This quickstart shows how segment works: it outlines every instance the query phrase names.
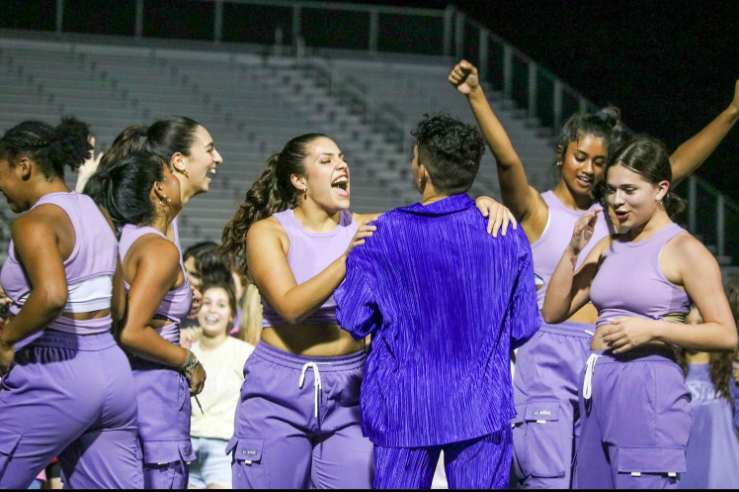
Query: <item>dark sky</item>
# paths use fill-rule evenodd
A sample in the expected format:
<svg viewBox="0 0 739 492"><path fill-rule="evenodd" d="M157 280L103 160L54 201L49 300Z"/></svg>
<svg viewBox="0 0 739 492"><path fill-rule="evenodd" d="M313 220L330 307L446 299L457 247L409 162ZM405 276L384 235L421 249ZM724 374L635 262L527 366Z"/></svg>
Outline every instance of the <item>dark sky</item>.
<svg viewBox="0 0 739 492"><path fill-rule="evenodd" d="M734 0L683 1L528 0L430 1L412 2L418 7L443 8L449 3L470 14L598 104L612 103L620 107L628 124L636 131L649 133L664 140L671 150L700 129L727 107L733 97L735 84L739 77L739 4ZM739 128L736 128L700 173L739 200ZM392 4L393 2L363 0L352 3Z"/></svg>

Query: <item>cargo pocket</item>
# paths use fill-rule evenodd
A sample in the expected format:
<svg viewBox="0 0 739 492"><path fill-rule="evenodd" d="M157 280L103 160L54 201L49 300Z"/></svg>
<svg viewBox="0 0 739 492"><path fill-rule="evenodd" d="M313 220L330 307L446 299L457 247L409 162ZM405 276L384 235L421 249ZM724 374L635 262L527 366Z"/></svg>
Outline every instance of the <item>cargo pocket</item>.
<svg viewBox="0 0 739 492"><path fill-rule="evenodd" d="M174 463L189 463L195 460L196 456L193 450L191 442L185 441L142 441L143 463L148 466L160 467Z"/></svg>
<svg viewBox="0 0 739 492"><path fill-rule="evenodd" d="M230 440L225 454L232 456L233 477L233 485L235 489L249 488L258 489L270 489L268 474L263 462L264 439L260 439L240 438L235 436Z"/></svg>
<svg viewBox="0 0 739 492"><path fill-rule="evenodd" d="M21 440L22 436L10 433L3 432L0 438L0 476L4 475L7 467L13 456Z"/></svg>
<svg viewBox="0 0 739 492"><path fill-rule="evenodd" d="M681 474L687 473L686 452L685 448L619 448L617 460L617 489L652 488L660 489L669 484L676 484L680 479Z"/></svg>
<svg viewBox="0 0 739 492"><path fill-rule="evenodd" d="M525 432L524 438L525 442L526 464L527 468L522 470L526 476L532 476L536 478L560 478L566 475L566 465L571 461L572 445L570 440L565 439L563 427L566 423L560 421L560 405L558 400L550 400L548 401L531 402L526 405L523 416ZM568 432L572 425L567 425Z"/></svg>
<svg viewBox="0 0 739 492"><path fill-rule="evenodd" d="M515 475L519 480L523 480L528 477L527 470L530 468L528 454L528 447L526 444L526 432L524 415L525 415L526 406L516 406L517 416L511 421L513 441L513 450L514 454L513 459L514 471Z"/></svg>

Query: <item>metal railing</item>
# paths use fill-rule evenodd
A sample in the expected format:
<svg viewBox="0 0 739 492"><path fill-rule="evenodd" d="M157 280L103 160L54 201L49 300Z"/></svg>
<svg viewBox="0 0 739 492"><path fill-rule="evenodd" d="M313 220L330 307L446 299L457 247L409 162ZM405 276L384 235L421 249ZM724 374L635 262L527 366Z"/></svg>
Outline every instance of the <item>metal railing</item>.
<svg viewBox="0 0 739 492"><path fill-rule="evenodd" d="M442 10L347 4L336 2L275 0L136 0L117 6L117 12L124 8L131 25L116 28L116 34L130 37L140 44L163 38L196 41L223 48L232 45L257 46L268 55L290 54L300 59L310 51L325 53L359 51L373 56L383 54L442 57L449 62L466 59L479 67L481 80L492 88L495 97L544 134L553 134L571 114L597 107L568 84L478 22L453 7ZM689 201L688 225L691 232L716 248L715 253L721 259L727 260L729 252L739 250L739 207L702 179L694 178L687 182ZM335 86L335 94L378 128L387 127L385 133L390 139L403 124L403 118L387 107L375 107L358 81L346 76L338 82L321 66L309 62L305 64L313 76ZM102 11L88 17L93 21L82 26L79 0L55 0L55 27L38 27L41 23L32 15L34 25L10 27L54 30L58 37L80 34L109 34L107 26L119 19L106 19ZM12 2L0 2L0 31L12 21L4 11ZM188 16L196 20L188 30Z"/></svg>

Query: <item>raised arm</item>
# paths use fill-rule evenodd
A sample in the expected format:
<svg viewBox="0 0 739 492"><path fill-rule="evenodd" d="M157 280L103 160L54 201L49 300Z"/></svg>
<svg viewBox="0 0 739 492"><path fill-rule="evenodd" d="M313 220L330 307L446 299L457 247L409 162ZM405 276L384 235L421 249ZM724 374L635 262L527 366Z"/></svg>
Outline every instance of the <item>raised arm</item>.
<svg viewBox="0 0 739 492"><path fill-rule="evenodd" d="M459 92L466 95L476 119L496 161L503 200L503 204L509 208L515 217L524 227L531 238L532 234L537 237L541 235L546 224L546 213L543 221L536 220L542 211L546 212L547 207L539 193L528 184L524 168L504 128L493 111L480 85L477 68L464 61L455 67L449 79ZM532 222L543 222L538 225Z"/></svg>
<svg viewBox="0 0 739 492"><path fill-rule="evenodd" d="M685 179L698 169L712 154L739 120L739 81L737 81L733 100L729 107L699 133L681 145L671 157L673 173L673 185Z"/></svg>
<svg viewBox="0 0 739 492"><path fill-rule="evenodd" d="M610 237L604 238L591 252L581 267L576 271L576 267L581 253L592 239L599 212L593 211L583 216L576 225L572 240L561 260L550 281L548 288L542 315L545 321L550 324L556 324L564 322L570 318L587 304L590 300L590 287L598 272L601 258L611 241Z"/></svg>
<svg viewBox="0 0 739 492"><path fill-rule="evenodd" d="M364 224L360 225L357 233L346 253L332 263L321 273L307 282L298 285L287 260L286 248L281 237L281 226L272 218L257 223L250 228L247 238L247 262L249 271L261 293L282 318L290 324L296 324L322 306L333 294L336 288L344 281L346 274L346 260L349 253L354 247L364 244L364 240L372 235L376 227Z"/></svg>

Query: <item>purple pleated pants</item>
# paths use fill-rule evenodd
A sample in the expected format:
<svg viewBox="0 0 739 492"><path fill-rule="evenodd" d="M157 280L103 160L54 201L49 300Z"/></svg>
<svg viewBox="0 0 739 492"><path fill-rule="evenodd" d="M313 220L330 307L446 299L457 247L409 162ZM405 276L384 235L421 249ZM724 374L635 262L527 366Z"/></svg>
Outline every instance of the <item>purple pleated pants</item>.
<svg viewBox="0 0 739 492"><path fill-rule="evenodd" d="M139 432L143 453L143 465L146 490L182 490L188 488L189 476L189 463L196 460L190 437L191 419L191 398L188 384L185 378L174 369L137 358L132 360L133 373L138 399L138 412Z"/></svg>
<svg viewBox="0 0 739 492"><path fill-rule="evenodd" d="M559 325L543 325L537 334L518 351L514 381L514 393L517 415L513 422L514 462L514 486L523 489L570 489L572 464L580 429L579 406L579 391L580 375L587 361L595 326L577 323L564 323Z"/></svg>
<svg viewBox="0 0 739 492"><path fill-rule="evenodd" d="M361 434L359 398L366 358L364 353L335 358L310 358L293 355L260 343L247 362L244 370L245 380L236 414L235 434L226 451L233 456L233 485L235 489L305 489L312 485L316 489L336 488L343 489L368 489L372 487L373 465L373 444Z"/></svg>
<svg viewBox="0 0 739 492"><path fill-rule="evenodd" d="M652 347L617 357L599 352L592 355L599 356L592 371L583 371L583 387L592 387L592 399L581 398L582 430L578 448L574 476L574 489L677 489L680 475L686 472L686 452L691 430L691 394L685 382L685 375L677 363L672 348L656 349Z"/></svg>
<svg viewBox="0 0 739 492"><path fill-rule="evenodd" d="M74 489L141 489L144 484L139 443L137 437L137 408L133 378L128 360L110 333L88 336L78 336L48 331L31 344L18 351L12 371L3 379L0 394L0 489L28 488L41 471L49 465L55 457L59 458L66 487Z"/></svg>
<svg viewBox="0 0 739 492"><path fill-rule="evenodd" d="M455 490L503 490L509 488L512 457L512 435L510 427L494 434L466 442L443 446L418 449L375 447L375 455L376 459L374 489L379 490L414 490L431 488L435 471L442 451L444 452L445 467L450 489Z"/></svg>

